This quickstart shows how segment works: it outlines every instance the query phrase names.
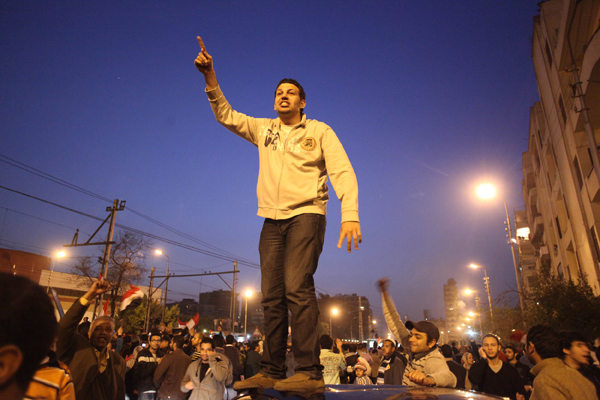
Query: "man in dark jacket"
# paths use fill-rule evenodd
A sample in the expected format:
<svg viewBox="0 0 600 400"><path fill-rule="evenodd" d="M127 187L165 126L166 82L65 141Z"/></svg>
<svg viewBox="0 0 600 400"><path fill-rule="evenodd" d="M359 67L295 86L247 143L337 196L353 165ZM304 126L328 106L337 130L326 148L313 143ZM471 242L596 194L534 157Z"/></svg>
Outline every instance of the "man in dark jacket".
<svg viewBox="0 0 600 400"><path fill-rule="evenodd" d="M260 365L259 365L261 357L259 353L256 350L258 346L258 341L253 341L247 346L248 350L246 354L245 365L245 378L247 379L257 374L260 370Z"/></svg>
<svg viewBox="0 0 600 400"><path fill-rule="evenodd" d="M444 344L441 348L442 355L443 355L450 370L457 378L457 384L454 388L464 390L465 388L466 370L464 367L453 360L453 353L452 349L450 345Z"/></svg>
<svg viewBox="0 0 600 400"><path fill-rule="evenodd" d="M154 400L156 397L157 387L154 385L153 378L158 365L164 356L164 354L160 348L161 337L158 333L150 337L148 347L141 350L138 354L134 369L134 378L138 394L138 400Z"/></svg>
<svg viewBox="0 0 600 400"><path fill-rule="evenodd" d="M114 333L115 324L111 317L105 316L96 318L90 326L89 335L89 340L77 333L77 325L83 317L91 301L101 294L109 290L110 286L106 281L98 281L93 283L88 292L74 303L60 321L57 348L57 356L59 360L68 365L71 371L77 400L122 400L125 396L125 388L124 381L126 370L125 360L117 353L108 351L107 347Z"/></svg>
<svg viewBox="0 0 600 400"><path fill-rule="evenodd" d="M382 346L383 357L379 369L376 385L402 385L402 382L407 361L405 357L395 349L397 345L395 341L391 339L385 339Z"/></svg>
<svg viewBox="0 0 600 400"><path fill-rule="evenodd" d="M179 335L172 338L172 343L173 351L165 356L154 372L154 383L158 389L158 399L183 400L188 396L180 390L182 380L191 361L190 357L182 351L184 344L184 337Z"/></svg>
<svg viewBox="0 0 600 400"><path fill-rule="evenodd" d="M501 347L500 341L496 335L488 334L483 337L482 346L479 351L481 359L472 365L469 371L469 380L474 384L478 386L479 391L503 397L508 397L513 400L525 399L524 398L526 392L518 371L507 363L498 358Z"/></svg>

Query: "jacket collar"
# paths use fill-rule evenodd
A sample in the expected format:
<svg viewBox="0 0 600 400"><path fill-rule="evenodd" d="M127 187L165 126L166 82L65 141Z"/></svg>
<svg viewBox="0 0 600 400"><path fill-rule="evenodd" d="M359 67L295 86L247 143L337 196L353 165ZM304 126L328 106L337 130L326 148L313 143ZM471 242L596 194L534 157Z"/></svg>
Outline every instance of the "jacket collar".
<svg viewBox="0 0 600 400"><path fill-rule="evenodd" d="M418 360L430 354L434 351L438 351L438 347L436 343L430 350L423 352L415 354L411 354L411 360Z"/></svg>

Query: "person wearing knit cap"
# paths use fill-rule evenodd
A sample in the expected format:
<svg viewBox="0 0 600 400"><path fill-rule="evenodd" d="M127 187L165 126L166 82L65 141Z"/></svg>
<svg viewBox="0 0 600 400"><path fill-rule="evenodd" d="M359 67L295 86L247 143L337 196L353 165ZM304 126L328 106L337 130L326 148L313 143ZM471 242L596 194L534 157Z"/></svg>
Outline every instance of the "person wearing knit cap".
<svg viewBox="0 0 600 400"><path fill-rule="evenodd" d="M354 367L354 372L356 376L356 378L354 382L355 385L371 385L372 383L371 379L368 377L367 372L367 365L361 360L362 361L358 361Z"/></svg>
<svg viewBox="0 0 600 400"><path fill-rule="evenodd" d="M411 322L403 323L399 315L388 291L389 279L383 278L378 281L378 287L382 294L382 305L384 315L388 328L407 350L409 357L408 363L405 369L402 384L409 386L430 386L454 388L457 382L455 375L449 369L444 358L438 350L437 343L439 336L439 330L435 325L428 321Z"/></svg>
<svg viewBox="0 0 600 400"><path fill-rule="evenodd" d="M393 338L388 338L383 341L382 350L382 358L378 368L378 373L376 383L378 385L401 385L407 363L406 359L397 349L397 343Z"/></svg>

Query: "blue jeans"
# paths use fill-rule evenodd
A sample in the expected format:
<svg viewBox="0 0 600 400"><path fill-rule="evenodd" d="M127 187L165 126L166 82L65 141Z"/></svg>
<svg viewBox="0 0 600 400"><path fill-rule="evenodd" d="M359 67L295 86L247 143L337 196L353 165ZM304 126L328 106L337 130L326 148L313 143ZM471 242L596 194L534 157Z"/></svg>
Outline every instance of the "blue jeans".
<svg viewBox="0 0 600 400"><path fill-rule="evenodd" d="M260 365L262 373L276 379L284 379L286 375L286 352L288 332L288 308L291 312L292 348L294 358L298 366L296 371L305 373L318 380L322 377L322 367L320 363L319 331L320 315L315 290L313 276L316 271L324 240L326 224L326 216L317 214L302 214L285 220L266 219L261 234L259 246L261 270L262 305L264 309L264 320L265 340L263 344L263 353Z"/></svg>

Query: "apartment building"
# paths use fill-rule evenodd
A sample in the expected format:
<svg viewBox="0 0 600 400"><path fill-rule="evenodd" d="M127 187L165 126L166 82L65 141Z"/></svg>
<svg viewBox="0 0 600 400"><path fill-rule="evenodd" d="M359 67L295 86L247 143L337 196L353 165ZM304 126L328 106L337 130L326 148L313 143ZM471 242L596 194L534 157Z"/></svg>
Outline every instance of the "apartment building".
<svg viewBox="0 0 600 400"><path fill-rule="evenodd" d="M549 0L539 3L540 15L534 18L532 57L536 75L540 100L531 107L528 151L523 154L523 177L522 186L525 210L516 212L515 217L521 272L525 289L535 282L535 274L542 264L549 265L554 273L577 282L581 273L585 274L596 295L600 295L600 244L599 240L600 216L600 165L594 167L600 134L600 0Z"/></svg>

